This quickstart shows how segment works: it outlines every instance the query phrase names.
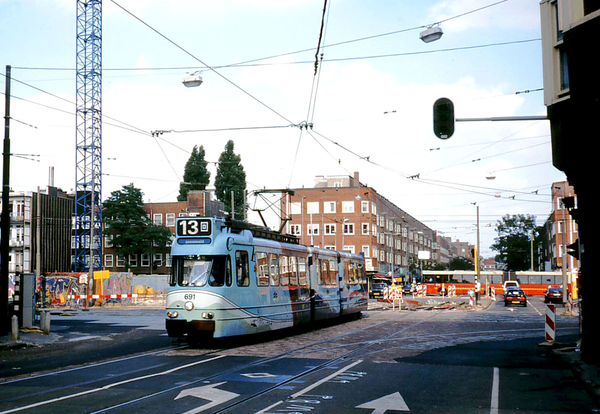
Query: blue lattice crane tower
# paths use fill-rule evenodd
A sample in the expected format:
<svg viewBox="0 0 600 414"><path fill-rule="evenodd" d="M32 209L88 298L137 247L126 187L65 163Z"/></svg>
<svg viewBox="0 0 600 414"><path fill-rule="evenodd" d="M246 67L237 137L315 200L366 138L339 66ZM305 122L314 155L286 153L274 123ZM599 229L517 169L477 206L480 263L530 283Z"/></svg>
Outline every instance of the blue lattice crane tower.
<svg viewBox="0 0 600 414"><path fill-rule="evenodd" d="M77 0L76 53L76 130L76 172L75 205L74 209L75 223L74 270L82 272L87 271L100 270L102 265L102 98L102 0Z"/></svg>

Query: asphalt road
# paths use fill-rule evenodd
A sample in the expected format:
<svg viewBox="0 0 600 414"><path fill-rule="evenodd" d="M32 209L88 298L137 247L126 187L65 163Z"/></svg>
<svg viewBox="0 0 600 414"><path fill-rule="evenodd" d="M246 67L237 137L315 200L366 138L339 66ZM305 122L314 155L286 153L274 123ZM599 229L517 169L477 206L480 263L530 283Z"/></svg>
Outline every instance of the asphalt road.
<svg viewBox="0 0 600 414"><path fill-rule="evenodd" d="M597 412L598 408L586 384L579 380L565 353L572 352L568 346L563 353L543 344L543 304L533 299L527 308L504 308L503 303L490 303L489 307L475 311L439 310L392 311L388 309L369 311L359 320L322 326L317 329L206 344L194 348L174 343L164 335L163 310L94 310L70 315L52 315L53 336L44 346L1 350L0 412L190 412L276 413L291 412L332 413L391 413L396 412L435 413L574 413ZM577 338L578 318L557 316L557 341L571 345Z"/></svg>

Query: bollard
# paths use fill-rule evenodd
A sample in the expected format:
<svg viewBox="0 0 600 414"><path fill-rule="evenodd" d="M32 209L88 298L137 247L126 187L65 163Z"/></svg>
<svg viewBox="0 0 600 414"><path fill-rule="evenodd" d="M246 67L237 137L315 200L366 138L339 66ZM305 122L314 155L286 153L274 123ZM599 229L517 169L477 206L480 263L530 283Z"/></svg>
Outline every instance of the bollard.
<svg viewBox="0 0 600 414"><path fill-rule="evenodd" d="M49 335L50 333L50 322L51 318L50 317L50 313L47 311L42 311L40 315L40 324L44 335Z"/></svg>
<svg viewBox="0 0 600 414"><path fill-rule="evenodd" d="M555 340L555 311L556 305L552 304L546 304L545 331L545 338L547 342L553 343Z"/></svg>
<svg viewBox="0 0 600 414"><path fill-rule="evenodd" d="M18 319L17 315L13 315L11 319L11 340L16 343L19 339L19 332Z"/></svg>

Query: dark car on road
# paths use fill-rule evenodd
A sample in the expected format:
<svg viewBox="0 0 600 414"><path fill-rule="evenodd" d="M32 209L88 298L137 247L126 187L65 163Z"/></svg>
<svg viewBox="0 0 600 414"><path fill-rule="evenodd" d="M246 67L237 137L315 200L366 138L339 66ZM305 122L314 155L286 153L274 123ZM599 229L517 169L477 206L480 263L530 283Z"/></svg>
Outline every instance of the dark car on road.
<svg viewBox="0 0 600 414"><path fill-rule="evenodd" d="M526 307L527 305L527 297L522 289L510 289L505 292L504 297L504 306L515 305L520 305Z"/></svg>
<svg viewBox="0 0 600 414"><path fill-rule="evenodd" d="M562 303L563 301L563 292L562 288L556 287L550 287L544 294L544 303Z"/></svg>
<svg viewBox="0 0 600 414"><path fill-rule="evenodd" d="M383 297L383 293L384 289L388 286L386 283L372 283L371 286L370 290L369 295L371 298Z"/></svg>

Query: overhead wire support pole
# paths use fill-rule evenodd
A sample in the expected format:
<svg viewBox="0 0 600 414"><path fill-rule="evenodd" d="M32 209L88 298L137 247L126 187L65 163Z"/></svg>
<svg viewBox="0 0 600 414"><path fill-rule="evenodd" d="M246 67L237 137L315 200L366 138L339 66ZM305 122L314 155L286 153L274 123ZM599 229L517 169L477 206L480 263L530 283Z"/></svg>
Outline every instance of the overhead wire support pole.
<svg viewBox="0 0 600 414"><path fill-rule="evenodd" d="M8 335L10 325L8 303L9 271L9 250L10 228L10 183L9 179L10 169L10 116L11 74L11 65L6 65L5 104L5 120L3 152L2 203L0 230L0 336Z"/></svg>
<svg viewBox="0 0 600 414"><path fill-rule="evenodd" d="M93 276L93 270L102 268L102 205L101 201L102 191L102 69L102 26L102 0L77 0L76 57L76 169L75 204L74 208L75 222L75 236L74 271L88 271L90 280Z"/></svg>

